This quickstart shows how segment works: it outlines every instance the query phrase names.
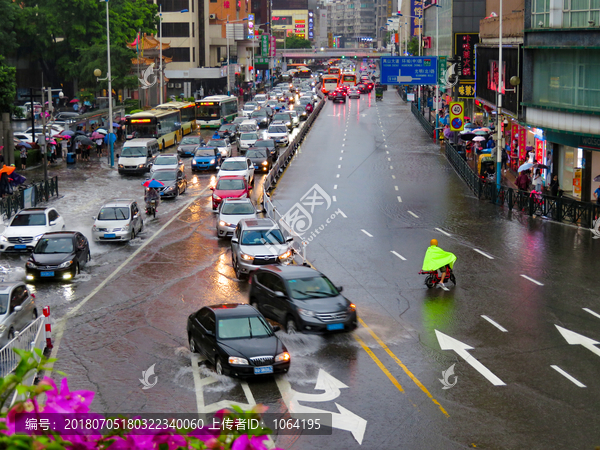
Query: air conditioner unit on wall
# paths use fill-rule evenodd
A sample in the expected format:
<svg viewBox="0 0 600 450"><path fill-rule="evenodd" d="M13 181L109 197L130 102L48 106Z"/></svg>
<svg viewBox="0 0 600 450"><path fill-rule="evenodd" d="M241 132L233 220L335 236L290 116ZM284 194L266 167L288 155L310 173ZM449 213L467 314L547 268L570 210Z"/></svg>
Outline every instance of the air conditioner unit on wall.
<svg viewBox="0 0 600 450"><path fill-rule="evenodd" d="M216 20L217 18L216 14L209 14L209 19L212 20Z"/></svg>

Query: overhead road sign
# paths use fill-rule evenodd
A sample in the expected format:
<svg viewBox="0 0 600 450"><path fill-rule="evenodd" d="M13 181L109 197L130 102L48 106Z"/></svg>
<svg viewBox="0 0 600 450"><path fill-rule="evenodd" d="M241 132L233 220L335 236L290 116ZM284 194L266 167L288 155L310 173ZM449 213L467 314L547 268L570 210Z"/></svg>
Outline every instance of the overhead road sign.
<svg viewBox="0 0 600 450"><path fill-rule="evenodd" d="M387 85L435 85L437 80L437 57L404 57L381 57L381 83Z"/></svg>

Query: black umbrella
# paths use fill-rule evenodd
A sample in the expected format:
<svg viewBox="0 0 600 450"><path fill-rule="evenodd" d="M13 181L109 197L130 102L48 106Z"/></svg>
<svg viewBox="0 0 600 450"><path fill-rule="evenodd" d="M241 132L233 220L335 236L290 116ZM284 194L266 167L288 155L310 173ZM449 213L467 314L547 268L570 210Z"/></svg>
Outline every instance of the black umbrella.
<svg viewBox="0 0 600 450"><path fill-rule="evenodd" d="M474 139L477 135L471 131L464 131L459 134L459 138L463 140L464 141L470 141Z"/></svg>
<svg viewBox="0 0 600 450"><path fill-rule="evenodd" d="M92 146L95 145L93 141L89 138L85 136L79 136L75 139L79 141L80 141L82 145Z"/></svg>
<svg viewBox="0 0 600 450"><path fill-rule="evenodd" d="M600 175L599 175L595 177L593 181L596 182L600 182Z"/></svg>
<svg viewBox="0 0 600 450"><path fill-rule="evenodd" d="M76 132L75 130L74 136L86 136L85 132L81 131L82 130L77 130Z"/></svg>

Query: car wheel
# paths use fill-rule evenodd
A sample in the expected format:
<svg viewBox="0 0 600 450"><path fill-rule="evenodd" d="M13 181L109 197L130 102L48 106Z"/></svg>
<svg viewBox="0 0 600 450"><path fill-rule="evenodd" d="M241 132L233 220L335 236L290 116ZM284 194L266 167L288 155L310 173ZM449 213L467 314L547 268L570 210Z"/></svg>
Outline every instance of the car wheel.
<svg viewBox="0 0 600 450"><path fill-rule="evenodd" d="M298 331L298 327L296 323L296 322L292 316L288 316L286 320L286 332L289 334L296 334Z"/></svg>
<svg viewBox="0 0 600 450"><path fill-rule="evenodd" d="M240 271L239 266L237 260L232 258L233 260L233 266L236 277L238 280L242 280L245 278L245 274L244 273Z"/></svg>
<svg viewBox="0 0 600 450"><path fill-rule="evenodd" d="M131 234L130 239L131 240L135 239L135 230L132 230Z"/></svg>
<svg viewBox="0 0 600 450"><path fill-rule="evenodd" d="M198 353L198 349L197 349L194 341L192 337L190 335L189 337L189 347L191 352L194 353Z"/></svg>
<svg viewBox="0 0 600 450"><path fill-rule="evenodd" d="M36 308L34 308L32 314L32 320L35 321L38 317L38 313Z"/></svg>
<svg viewBox="0 0 600 450"><path fill-rule="evenodd" d="M223 369L222 364L219 358L216 358L215 365L215 371L217 374L218 375L223 375Z"/></svg>

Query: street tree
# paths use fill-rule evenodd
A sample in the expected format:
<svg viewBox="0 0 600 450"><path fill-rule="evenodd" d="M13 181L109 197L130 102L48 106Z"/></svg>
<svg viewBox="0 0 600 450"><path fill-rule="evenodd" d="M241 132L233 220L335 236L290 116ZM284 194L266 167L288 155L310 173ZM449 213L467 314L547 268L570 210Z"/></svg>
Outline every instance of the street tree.
<svg viewBox="0 0 600 450"><path fill-rule="evenodd" d="M0 112L11 112L12 107L16 94L16 68L6 64L4 56L0 56Z"/></svg>
<svg viewBox="0 0 600 450"><path fill-rule="evenodd" d="M286 48L289 49L295 49L312 48L310 41L296 37L297 36L289 36L287 37L286 38Z"/></svg>

